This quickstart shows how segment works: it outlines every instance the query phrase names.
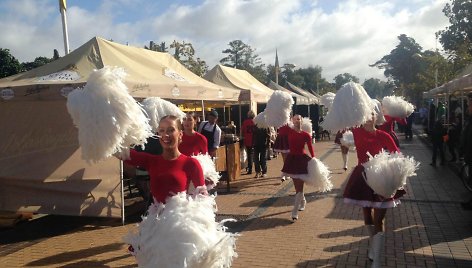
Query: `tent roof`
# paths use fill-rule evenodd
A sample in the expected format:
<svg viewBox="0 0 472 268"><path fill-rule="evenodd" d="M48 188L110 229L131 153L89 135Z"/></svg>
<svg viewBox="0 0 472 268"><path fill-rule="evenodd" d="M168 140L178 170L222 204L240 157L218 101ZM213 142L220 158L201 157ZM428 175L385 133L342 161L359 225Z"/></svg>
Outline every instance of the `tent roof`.
<svg viewBox="0 0 472 268"><path fill-rule="evenodd" d="M219 85L238 89L248 91L248 92L242 94L250 94L249 99L257 102L266 103L273 92L273 90L269 88L260 82L249 73L245 70L241 70L225 66L218 64L208 72L204 77L207 80Z"/></svg>
<svg viewBox="0 0 472 268"><path fill-rule="evenodd" d="M304 96L307 97L311 105L312 104L319 104L320 101L319 98L312 94L294 85L287 81L288 89L294 92Z"/></svg>
<svg viewBox="0 0 472 268"><path fill-rule="evenodd" d="M310 102L307 97L300 95L285 88L277 84L271 80L268 85L268 87L274 90L280 90L289 93L295 101L296 106L297 105L309 105L310 103Z"/></svg>
<svg viewBox="0 0 472 268"><path fill-rule="evenodd" d="M126 46L97 37L90 40L69 54L50 63L32 70L2 79L0 79L0 88L12 88L16 97L27 94L32 87L44 89L60 88L65 86L74 87L81 86L86 82L89 75L94 69L99 69L105 66L116 66L124 68L127 75L125 82L129 89L131 95L138 98L159 97L167 99L190 100L223 101L239 101L240 91L212 83L196 75L187 69L169 54L149 50L141 48ZM24 91L20 91L22 86Z"/></svg>

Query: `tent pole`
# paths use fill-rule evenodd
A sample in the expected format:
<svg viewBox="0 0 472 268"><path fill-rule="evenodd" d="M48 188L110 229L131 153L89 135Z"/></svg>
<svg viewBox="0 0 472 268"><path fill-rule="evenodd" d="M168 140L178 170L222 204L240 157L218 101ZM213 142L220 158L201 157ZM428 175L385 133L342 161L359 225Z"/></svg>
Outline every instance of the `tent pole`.
<svg viewBox="0 0 472 268"><path fill-rule="evenodd" d="M241 126L242 128L242 113L241 108L242 110L241 101L239 101L239 123L240 137L242 137L242 131Z"/></svg>
<svg viewBox="0 0 472 268"><path fill-rule="evenodd" d="M121 196L122 212L122 225L126 224L125 223L125 211L124 206L125 208L124 199L124 191L123 174L123 161L121 160L119 160L120 168L120 176L121 192Z"/></svg>
<svg viewBox="0 0 472 268"><path fill-rule="evenodd" d="M201 100L202 112L202 118L204 122L205 120L205 111L204 113L205 109L204 106L204 102L205 101Z"/></svg>
<svg viewBox="0 0 472 268"><path fill-rule="evenodd" d="M223 105L223 124L226 125L227 125L226 122L227 122L226 119L226 112L225 105Z"/></svg>
<svg viewBox="0 0 472 268"><path fill-rule="evenodd" d="M463 127L464 123L464 117L465 119L464 112L465 114L464 107L464 91L461 91L461 99L460 97L461 105L461 124Z"/></svg>

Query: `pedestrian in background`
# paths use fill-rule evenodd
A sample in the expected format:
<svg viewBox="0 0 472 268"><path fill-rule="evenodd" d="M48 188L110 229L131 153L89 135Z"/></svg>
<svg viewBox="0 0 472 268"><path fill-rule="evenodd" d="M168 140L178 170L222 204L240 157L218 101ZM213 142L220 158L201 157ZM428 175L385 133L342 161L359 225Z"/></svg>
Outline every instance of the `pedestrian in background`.
<svg viewBox="0 0 472 268"><path fill-rule="evenodd" d="M253 120L255 116L255 114L251 109L247 114L247 119L243 122L242 126L242 130L243 142L246 150L247 156L247 160L248 164L246 170L247 170L247 174L252 174L253 160L254 155L253 148L253 133L255 126L255 124Z"/></svg>
<svg viewBox="0 0 472 268"><path fill-rule="evenodd" d="M270 132L269 128L259 128L256 124L253 133L253 137L254 159L255 169L256 173L255 178L266 177L267 175L267 156L266 154L268 150L270 142Z"/></svg>

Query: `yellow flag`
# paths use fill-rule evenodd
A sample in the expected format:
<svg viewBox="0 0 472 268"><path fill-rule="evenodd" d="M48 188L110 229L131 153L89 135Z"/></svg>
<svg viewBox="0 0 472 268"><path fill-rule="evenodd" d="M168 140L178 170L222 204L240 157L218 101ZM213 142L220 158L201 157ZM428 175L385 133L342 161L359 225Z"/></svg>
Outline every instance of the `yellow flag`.
<svg viewBox="0 0 472 268"><path fill-rule="evenodd" d="M59 0L60 12L62 9L66 10L66 0Z"/></svg>

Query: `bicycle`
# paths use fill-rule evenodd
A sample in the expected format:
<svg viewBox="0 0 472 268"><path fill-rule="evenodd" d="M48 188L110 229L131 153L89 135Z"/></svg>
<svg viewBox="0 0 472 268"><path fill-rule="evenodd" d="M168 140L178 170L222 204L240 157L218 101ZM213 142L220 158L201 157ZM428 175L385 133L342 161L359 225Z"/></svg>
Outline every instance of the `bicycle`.
<svg viewBox="0 0 472 268"><path fill-rule="evenodd" d="M462 181L464 185L468 190L472 192L472 177L470 173L471 171L471 167L465 162L463 162L461 166L460 172L460 176Z"/></svg>

